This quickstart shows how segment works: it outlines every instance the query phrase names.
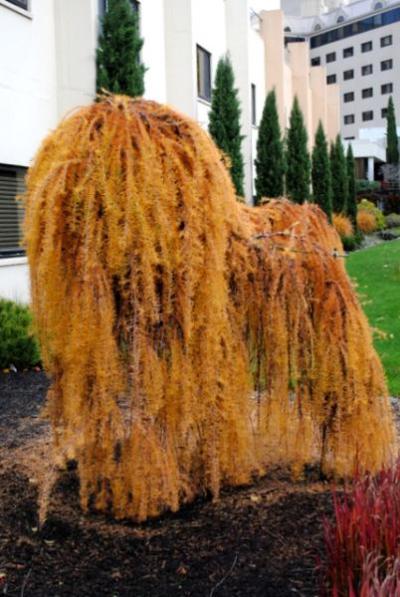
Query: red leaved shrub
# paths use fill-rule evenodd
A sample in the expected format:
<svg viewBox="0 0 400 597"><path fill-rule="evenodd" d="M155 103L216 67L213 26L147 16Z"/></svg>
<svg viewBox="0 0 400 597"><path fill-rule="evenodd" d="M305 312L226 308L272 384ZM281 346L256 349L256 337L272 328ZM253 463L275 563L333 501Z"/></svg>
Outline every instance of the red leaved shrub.
<svg viewBox="0 0 400 597"><path fill-rule="evenodd" d="M365 597L370 596L385 597L400 596L400 460L394 467L380 472L377 476L356 477L352 487L343 494L333 493L334 521L326 519L324 523L324 535L326 551L326 560L323 571L323 584L322 595Z"/></svg>

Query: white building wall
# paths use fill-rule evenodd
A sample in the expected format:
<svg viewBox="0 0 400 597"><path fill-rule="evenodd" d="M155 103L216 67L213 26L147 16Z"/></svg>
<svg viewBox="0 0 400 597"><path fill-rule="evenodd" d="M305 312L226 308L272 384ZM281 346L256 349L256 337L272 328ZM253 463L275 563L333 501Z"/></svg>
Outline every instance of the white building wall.
<svg viewBox="0 0 400 597"><path fill-rule="evenodd" d="M142 51L142 59L147 68L145 75L145 97L165 104L167 100L166 59L166 40L164 23L169 6L168 0L145 0L141 6L141 32L144 39L144 43Z"/></svg>
<svg viewBox="0 0 400 597"><path fill-rule="evenodd" d="M30 298L29 275L27 261L25 257L16 257L14 258L0 259L0 298L4 298L22 303L29 303Z"/></svg>
<svg viewBox="0 0 400 597"><path fill-rule="evenodd" d="M29 165L43 138L57 123L56 84L56 64L54 48L55 29L54 24L54 0L41 0L33 2L31 15L13 9L12 5L0 4L0 163L21 166Z"/></svg>

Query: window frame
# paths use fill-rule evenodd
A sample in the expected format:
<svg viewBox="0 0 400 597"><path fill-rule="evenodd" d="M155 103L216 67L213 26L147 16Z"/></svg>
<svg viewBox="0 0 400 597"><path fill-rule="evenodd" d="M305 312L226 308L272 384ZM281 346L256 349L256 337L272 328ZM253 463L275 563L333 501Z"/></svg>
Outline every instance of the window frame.
<svg viewBox="0 0 400 597"><path fill-rule="evenodd" d="M326 83L327 85L336 84L337 82L337 75L335 73L327 75L326 79Z"/></svg>
<svg viewBox="0 0 400 597"><path fill-rule="evenodd" d="M310 63L312 67L315 66L320 66L321 64L321 57L319 56L318 56L311 58L311 59Z"/></svg>
<svg viewBox="0 0 400 597"><path fill-rule="evenodd" d="M373 50L373 41L372 40L365 42L361 43L361 53L366 53ZM368 49L366 48L368 45Z"/></svg>
<svg viewBox="0 0 400 597"><path fill-rule="evenodd" d="M25 251L21 244L23 237L23 205L17 202L17 198L25 192L25 178L27 171L26 167L4 164L0 163L0 261L4 258L20 257L25 255ZM7 246L6 241L7 237L15 238L16 242L12 242Z"/></svg>
<svg viewBox="0 0 400 597"><path fill-rule="evenodd" d="M381 84L381 95L393 94L393 82L388 82L390 83ZM388 91L383 89L387 87L389 87Z"/></svg>
<svg viewBox="0 0 400 597"><path fill-rule="evenodd" d="M368 76L372 74L373 74L373 64L366 64L368 65L363 65L361 68L361 75L364 76Z"/></svg>
<svg viewBox="0 0 400 597"><path fill-rule="evenodd" d="M355 56L354 55L354 46L350 46L348 47L343 49L343 57L344 59ZM348 53L349 52L351 53Z"/></svg>
<svg viewBox="0 0 400 597"><path fill-rule="evenodd" d="M350 125L355 124L355 114L348 114L344 115L344 125ZM351 119L348 121L346 120Z"/></svg>
<svg viewBox="0 0 400 597"><path fill-rule="evenodd" d="M251 122L253 126L257 126L257 91L256 84L252 83L251 84Z"/></svg>
<svg viewBox="0 0 400 597"><path fill-rule="evenodd" d="M373 97L373 87L369 87L361 90L361 95L362 99L367 99ZM369 93L370 91L372 93ZM366 93L367 91L368 93Z"/></svg>
<svg viewBox="0 0 400 597"><path fill-rule="evenodd" d="M383 71L392 70L393 68L393 60L391 57L390 59L386 59L380 62L380 67L381 72ZM384 65L388 65L387 67L385 66L384 68Z"/></svg>
<svg viewBox="0 0 400 597"><path fill-rule="evenodd" d="M208 103L211 103L212 95L212 53L207 50L202 46L196 43L196 54L197 76L197 97L202 100ZM200 56L205 56L208 60L208 70L207 77L208 81L201 81L202 72L200 66ZM204 83L208 83L209 90L209 94L207 95L208 88L206 91L207 85Z"/></svg>
<svg viewBox="0 0 400 597"><path fill-rule="evenodd" d="M11 5L10 8L14 7L18 9L26 12L30 12L30 8L31 0L4 0L7 4Z"/></svg>
<svg viewBox="0 0 400 597"><path fill-rule="evenodd" d="M343 95L343 102L345 103L349 103L355 100L355 96L354 91L348 91L350 92L345 92ZM351 96L350 100L348 97L347 97L345 96Z"/></svg>
<svg viewBox="0 0 400 597"><path fill-rule="evenodd" d="M362 122L369 122L373 120L374 118L374 114L373 110L369 110L362 112L361 118L362 116ZM371 115L371 117L366 118L367 113L369 115Z"/></svg>
<svg viewBox="0 0 400 597"><path fill-rule="evenodd" d="M381 48L388 47L392 45L393 45L393 36L394 35L390 34L380 38L380 46ZM385 43L384 44L385 40L389 40L389 43Z"/></svg>
<svg viewBox="0 0 400 597"><path fill-rule="evenodd" d="M345 81L354 79L354 69L349 69L345 71L343 71L343 80ZM351 72L351 76L345 76L349 74L350 74Z"/></svg>
<svg viewBox="0 0 400 597"><path fill-rule="evenodd" d="M325 58L326 64L331 63L336 61L336 51L334 51L326 54Z"/></svg>

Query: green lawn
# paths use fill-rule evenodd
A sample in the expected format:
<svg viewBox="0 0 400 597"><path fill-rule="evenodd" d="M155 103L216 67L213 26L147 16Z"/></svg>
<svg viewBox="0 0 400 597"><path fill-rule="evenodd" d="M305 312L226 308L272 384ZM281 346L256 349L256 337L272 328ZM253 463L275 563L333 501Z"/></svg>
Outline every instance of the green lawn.
<svg viewBox="0 0 400 597"><path fill-rule="evenodd" d="M384 243L371 248L350 254L346 261L349 274L358 284L357 290L372 327L382 331L386 334L386 338L379 337L381 334L375 334L375 345L384 365L392 395L400 396L400 239Z"/></svg>

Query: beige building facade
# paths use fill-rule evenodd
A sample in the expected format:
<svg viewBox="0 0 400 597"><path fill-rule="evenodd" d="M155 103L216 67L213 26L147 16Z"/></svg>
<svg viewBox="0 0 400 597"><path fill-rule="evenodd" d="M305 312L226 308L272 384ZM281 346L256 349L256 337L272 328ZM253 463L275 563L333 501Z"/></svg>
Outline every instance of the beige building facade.
<svg viewBox="0 0 400 597"><path fill-rule="evenodd" d="M340 131L340 97L338 85L327 85L326 70L324 66L311 67L309 44L303 41L293 42L286 44L284 36L285 18L282 10L261 12L262 27L261 32L264 44L265 58L265 70L266 92L275 89L276 93L281 128L285 130L288 126L293 100L297 96L303 114L308 136L310 149L312 146L319 121L321 121L328 138L332 141Z"/></svg>

